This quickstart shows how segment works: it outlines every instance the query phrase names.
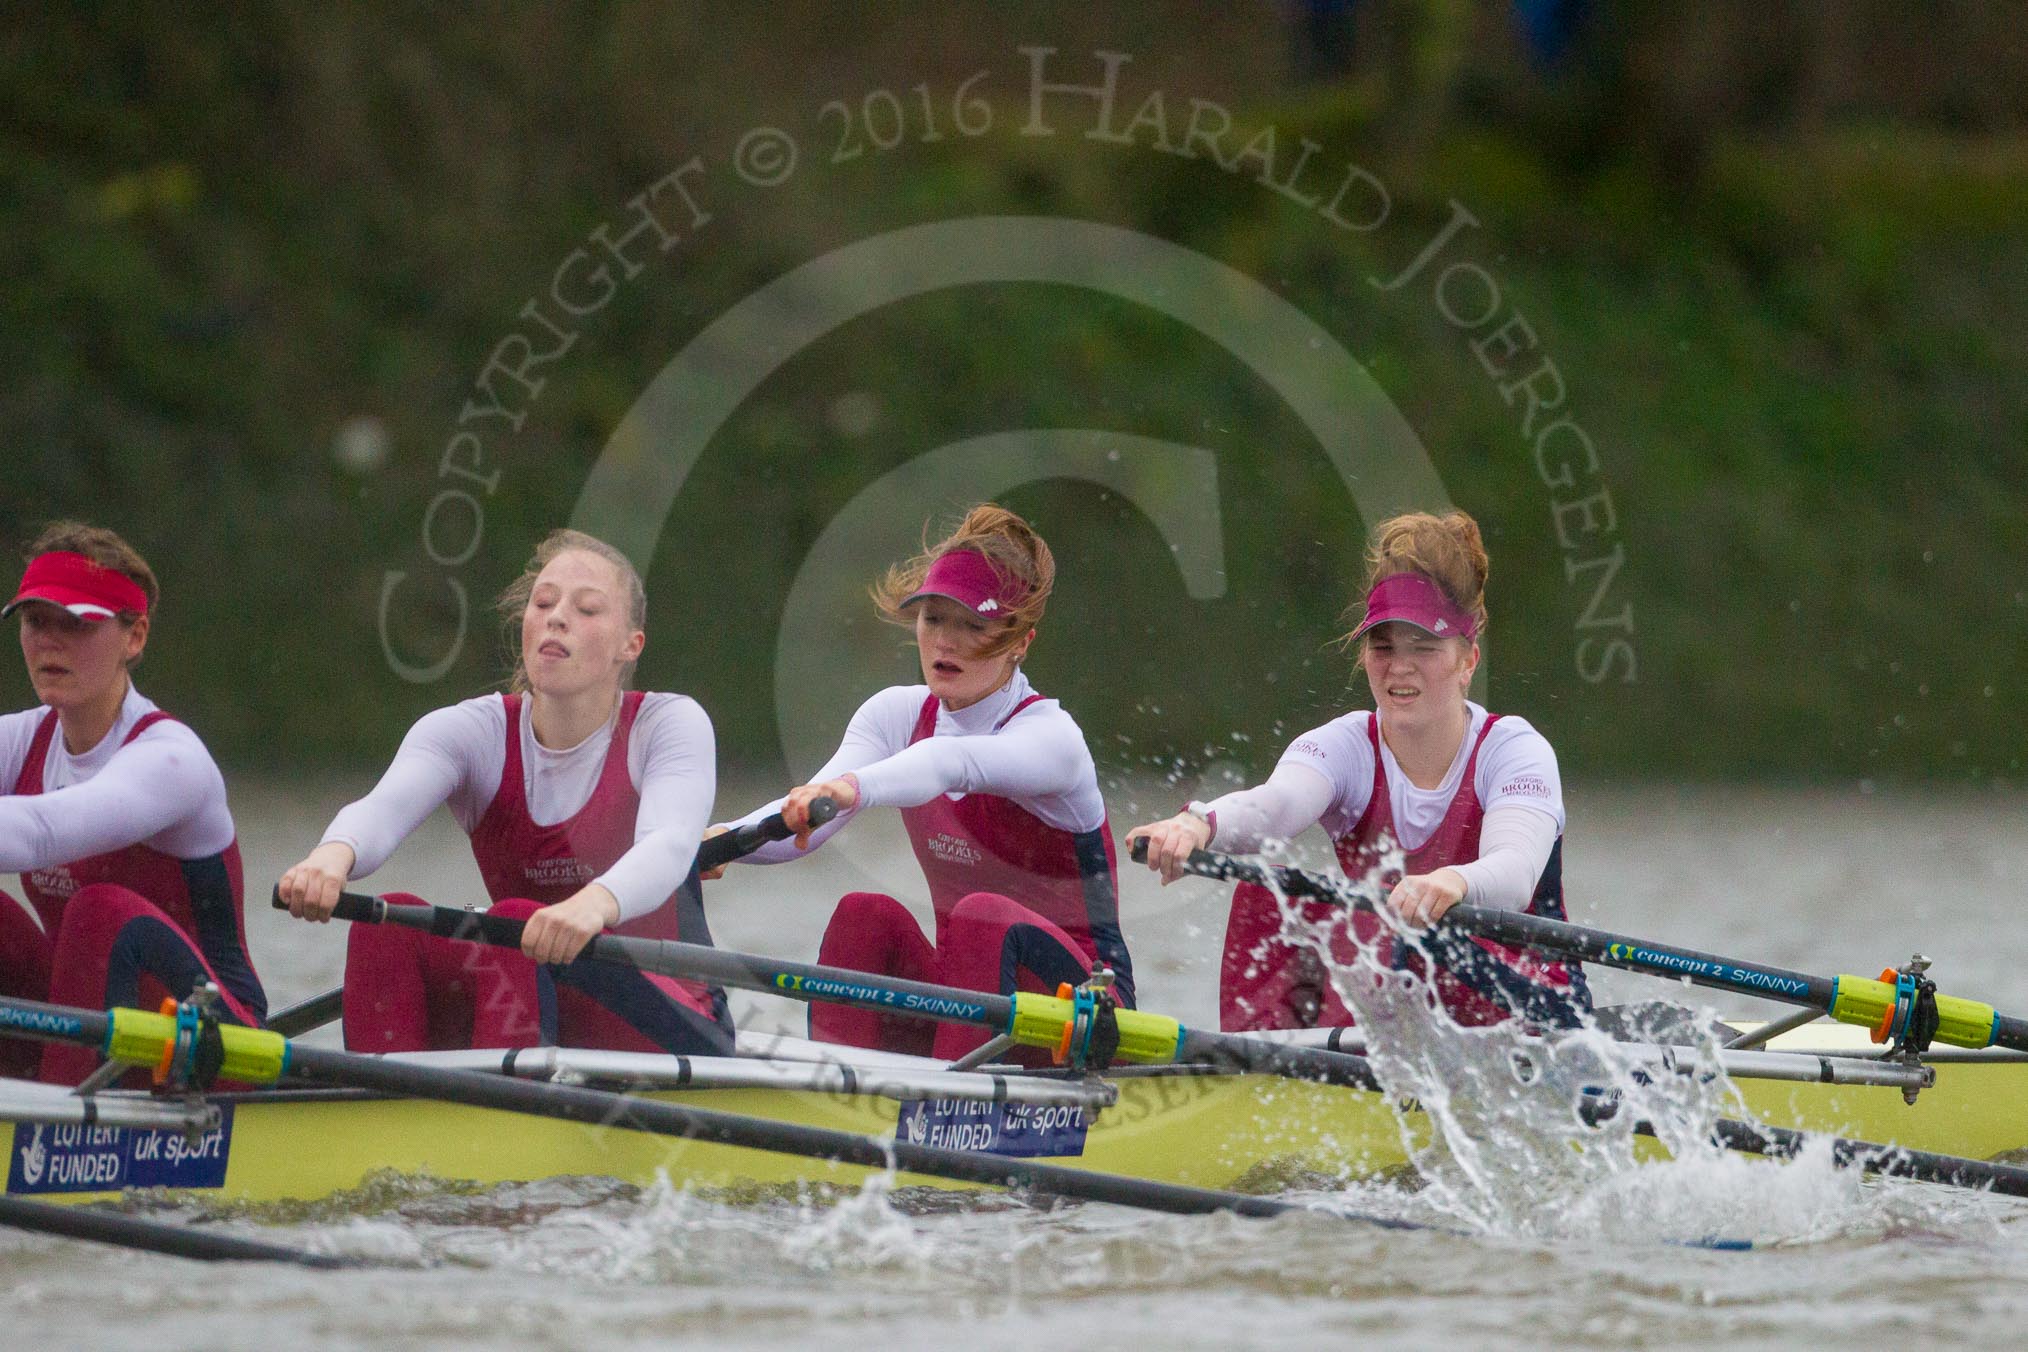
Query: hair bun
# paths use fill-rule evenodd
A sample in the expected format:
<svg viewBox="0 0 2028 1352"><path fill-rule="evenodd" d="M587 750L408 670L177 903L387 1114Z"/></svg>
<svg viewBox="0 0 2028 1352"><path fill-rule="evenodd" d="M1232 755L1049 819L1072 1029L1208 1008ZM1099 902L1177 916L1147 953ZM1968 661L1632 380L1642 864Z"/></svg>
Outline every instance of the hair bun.
<svg viewBox="0 0 2028 1352"><path fill-rule="evenodd" d="M1366 556L1367 572L1364 590L1369 590L1380 579L1404 572L1414 572L1432 579L1460 609L1472 615L1481 633L1486 627L1485 589L1491 566L1477 521L1464 511L1454 509L1440 516L1429 513L1407 513L1387 519L1376 527Z"/></svg>

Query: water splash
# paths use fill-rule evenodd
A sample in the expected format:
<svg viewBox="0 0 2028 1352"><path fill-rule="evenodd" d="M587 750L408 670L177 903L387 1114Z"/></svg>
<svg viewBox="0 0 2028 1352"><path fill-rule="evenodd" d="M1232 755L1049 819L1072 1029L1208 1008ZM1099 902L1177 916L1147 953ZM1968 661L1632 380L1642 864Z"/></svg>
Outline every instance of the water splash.
<svg viewBox="0 0 2028 1352"><path fill-rule="evenodd" d="M1825 1144L1784 1162L1749 1160L1712 1143L1712 1127L1719 1117L1741 1115L1733 1086L1720 1067L1712 1020L1700 1012L1680 1018L1674 1070L1662 1067L1651 1044L1618 1041L1589 1018L1581 1028L1532 1034L1514 1021L1483 1027L1461 1026L1442 1008L1432 983L1416 970L1383 962L1372 948L1343 961L1343 922L1307 919L1300 904L1281 896L1282 938L1314 953L1365 1034L1367 1059L1397 1106L1419 1108L1429 1126L1426 1135L1405 1111L1396 1120L1423 1184L1419 1200L1433 1216L1487 1235L1537 1239L1582 1238L1644 1242L1697 1242L1716 1237L1795 1242L1849 1232L1861 1215L1876 1215L1856 1172L1837 1169ZM1400 877L1405 861L1399 846L1390 846L1364 884ZM1399 951L1430 957L1422 937L1385 917Z"/></svg>

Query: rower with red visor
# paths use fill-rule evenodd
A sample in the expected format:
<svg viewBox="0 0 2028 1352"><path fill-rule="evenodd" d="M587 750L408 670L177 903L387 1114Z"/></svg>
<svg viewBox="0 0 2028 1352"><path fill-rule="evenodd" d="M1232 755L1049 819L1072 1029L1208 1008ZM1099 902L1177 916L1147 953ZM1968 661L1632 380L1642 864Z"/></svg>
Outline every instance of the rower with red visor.
<svg viewBox="0 0 2028 1352"><path fill-rule="evenodd" d="M145 651L160 588L139 552L110 529L61 521L46 528L30 549L26 575L0 616L18 615L22 651L39 707L0 717L0 873L19 873L27 906L0 892L0 994L89 1008L156 1007L166 998L185 999L206 982L218 988L220 1018L257 1026L266 1015L266 998L245 946L241 860L222 775L198 735L137 691L130 673ZM75 1085L91 1073L98 1058L87 1048L0 1040L0 1073Z"/></svg>
<svg viewBox="0 0 2028 1352"><path fill-rule="evenodd" d="M1036 692L1022 668L1055 581L1054 556L1028 522L1002 507L976 506L947 538L888 572L873 594L882 618L913 629L923 682L878 691L854 713L836 753L805 783L734 824L750 824L778 810L804 837L767 846L741 862L771 865L802 857L872 808L898 808L926 882L934 939L893 895L857 891L842 897L821 940L820 964L983 991L1053 990L1086 981L1096 963L1112 971L1118 1003L1133 1004L1133 971L1119 923L1114 847L1093 759L1079 725L1059 703ZM957 1059L987 1040L985 1030L827 1005L811 1006L810 1033L820 1040ZM838 803L839 817L811 832L808 808L820 796Z"/></svg>
<svg viewBox="0 0 2028 1352"><path fill-rule="evenodd" d="M1329 935L1324 945L1339 982L1348 979L1362 946L1382 963L1422 971L1455 1022L1480 1026L1516 1017L1544 1027L1574 1025L1592 1005L1580 966L1481 939L1425 930L1460 901L1564 920L1561 841L1566 819L1554 750L1523 718L1491 713L1467 698L1487 620L1484 596L1489 564L1477 524L1463 512L1400 515L1379 525L1369 550L1364 614L1346 640L1358 648L1375 708L1348 713L1297 737L1265 784L1230 794L1128 833L1148 840L1147 864L1172 883L1194 849L1249 853L1320 823L1348 879L1381 883L1398 922L1419 930L1435 971L1374 913L1354 913L1349 924L1322 902L1292 903L1299 925L1285 928L1282 902L1259 884L1241 884L1233 897L1221 969L1221 1024L1234 1031L1345 1025L1354 1020L1306 928Z"/></svg>

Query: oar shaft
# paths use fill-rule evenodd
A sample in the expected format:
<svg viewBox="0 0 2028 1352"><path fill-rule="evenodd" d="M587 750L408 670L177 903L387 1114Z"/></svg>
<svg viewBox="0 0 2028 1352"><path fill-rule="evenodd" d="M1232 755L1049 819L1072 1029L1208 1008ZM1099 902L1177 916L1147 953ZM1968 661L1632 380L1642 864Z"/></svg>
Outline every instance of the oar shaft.
<svg viewBox="0 0 2028 1352"><path fill-rule="evenodd" d="M157 1222L105 1211L47 1204L0 1195L0 1223L17 1229L206 1261L250 1261L283 1262L316 1268L331 1269L358 1266L353 1260L260 1240Z"/></svg>
<svg viewBox="0 0 2028 1352"><path fill-rule="evenodd" d="M811 1003L834 1003L881 1012L986 1027L1030 1046L1053 1045L1057 1033L1046 1028L1066 1001L1034 993L1013 997L782 960L680 942L607 934L594 937L575 961L624 964L648 972L763 992ZM1372 1089L1378 1084L1365 1060L1355 1055L1185 1028L1171 1020L1121 1009L1121 1059L1146 1062L1203 1061L1223 1067ZM483 913L389 903L380 898L350 893L342 895L333 915L357 923L396 923L448 938L514 948L520 945L524 922Z"/></svg>
<svg viewBox="0 0 2028 1352"><path fill-rule="evenodd" d="M105 1043L112 1020L108 1014L9 997L0 997L0 1035L40 1041L62 1042L98 1046Z"/></svg>
<svg viewBox="0 0 2028 1352"><path fill-rule="evenodd" d="M323 1026L340 1017L343 1010L343 987L329 990L276 1012L267 1019L263 1026L286 1037L295 1037Z"/></svg>
<svg viewBox="0 0 2028 1352"><path fill-rule="evenodd" d="M619 963L645 971L780 995L807 1002L822 1002L990 1027L1004 1032L1013 1018L1013 1001L1004 995L960 990L896 978L873 978L849 970L783 961L677 941L604 934L591 939L576 961ZM442 937L518 949L524 926L522 920L440 907L391 904L377 897L346 893L333 914L339 919L365 923L393 923L427 931Z"/></svg>
<svg viewBox="0 0 2028 1352"><path fill-rule="evenodd" d="M1446 922L1471 934L1507 944L1550 951L1564 957L1666 978L1686 979L1695 984L1755 994L1829 1011L1836 999L1838 981L1782 968L1743 962L1694 950L1666 947L1630 937L1515 912L1459 904L1446 914Z"/></svg>
<svg viewBox="0 0 2028 1352"><path fill-rule="evenodd" d="M1261 1074L1271 1074L1374 1091L1382 1088L1366 1057L1322 1048L1291 1045L1238 1035L1185 1028L1181 1033L1176 1059L1181 1062L1199 1062Z"/></svg>
<svg viewBox="0 0 2028 1352"><path fill-rule="evenodd" d="M1452 907L1438 925L1510 945L1536 948L1569 958L1728 989L1748 989L1777 998L1828 1010L1835 997L1837 981L1775 967L1744 963L1692 950L1670 948L1625 936L1522 913L1462 904ZM1359 910L1374 911L1374 899L1357 886L1293 867L1267 864L1202 850L1192 853L1186 869L1197 876L1258 883L1291 897L1311 897Z"/></svg>
<svg viewBox="0 0 2028 1352"><path fill-rule="evenodd" d="M1981 1188L2011 1196L2028 1197L2028 1168L1844 1138L1832 1138L1832 1159L1837 1166L1916 1181L1968 1188ZM1722 1119L1714 1125L1713 1139L1725 1148L1777 1158L1791 1158L1817 1137L1797 1130ZM1645 1122L1635 1129L1647 1135L1655 1134Z"/></svg>

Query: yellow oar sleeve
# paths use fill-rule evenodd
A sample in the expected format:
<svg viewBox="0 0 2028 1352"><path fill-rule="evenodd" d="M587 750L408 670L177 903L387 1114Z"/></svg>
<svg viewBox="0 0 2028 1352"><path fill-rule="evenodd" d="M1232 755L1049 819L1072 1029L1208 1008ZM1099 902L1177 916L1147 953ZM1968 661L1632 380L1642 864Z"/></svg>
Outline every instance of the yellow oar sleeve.
<svg viewBox="0 0 2028 1352"><path fill-rule="evenodd" d="M1839 1021L1875 1029L1881 1027L1895 1007L1896 988L1893 983L1846 974L1836 977L1835 996L1830 1013ZM1957 1047L1980 1049L1991 1045L1996 1016L1995 1007L1979 1002L1940 994L1935 997L1940 1022L1934 1041Z"/></svg>
<svg viewBox="0 0 2028 1352"><path fill-rule="evenodd" d="M1115 1013L1121 1038L1116 1059L1136 1063L1165 1063L1174 1061L1182 1027L1177 1019L1122 1008ZM1030 992L1015 994L1015 1015L1010 1034L1017 1044L1055 1050L1062 1042L1074 1016L1073 1000Z"/></svg>
<svg viewBox="0 0 2028 1352"><path fill-rule="evenodd" d="M221 1022L219 1029L224 1055L219 1077L224 1079L265 1085L280 1079L286 1066L288 1041L279 1034ZM172 1016L123 1008L111 1011L112 1025L105 1052L109 1059L140 1066L158 1066L176 1037L176 1020Z"/></svg>

